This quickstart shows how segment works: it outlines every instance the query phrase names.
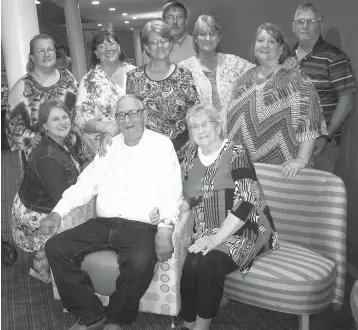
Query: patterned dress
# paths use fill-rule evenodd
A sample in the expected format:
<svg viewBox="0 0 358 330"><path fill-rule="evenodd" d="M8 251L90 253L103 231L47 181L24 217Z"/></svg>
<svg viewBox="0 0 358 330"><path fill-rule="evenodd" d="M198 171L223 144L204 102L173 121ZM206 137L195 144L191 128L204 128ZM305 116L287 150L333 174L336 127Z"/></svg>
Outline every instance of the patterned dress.
<svg viewBox="0 0 358 330"><path fill-rule="evenodd" d="M188 109L192 107L199 102L198 95L194 83L192 75L188 69L177 66L173 72L168 78L158 81L151 80L147 75L145 71L146 66L144 66L132 71L128 74L127 89L127 94L132 94L139 98L143 103L148 112L147 128L167 136L171 139L178 156L179 160L183 159L185 151L185 146L189 139L187 126L185 117Z"/></svg>
<svg viewBox="0 0 358 330"><path fill-rule="evenodd" d="M228 138L237 143L243 145L252 161L256 162L276 164L282 164L287 161L297 158L298 151L300 143L325 135L327 131L318 95L307 75L296 70L281 68L272 78L261 83L257 77L257 68L253 68L244 75L239 82L236 98L231 104L228 111ZM312 167L312 159L308 165Z"/></svg>
<svg viewBox="0 0 358 330"><path fill-rule="evenodd" d="M23 100L18 104L14 106L8 105L6 115L5 124L5 128L9 144L12 150L22 150L26 161L33 148L31 144L32 137L40 130L37 126L38 118L38 111L41 104L48 100L55 99L63 101L69 109L71 116L71 121L73 122L75 111L75 107L77 88L77 83L73 75L66 68L57 68L60 74L59 80L53 86L45 87L37 82L31 74L27 74L20 79L24 82ZM78 153L83 153L82 143L78 135L72 130L68 137L67 141L74 146Z"/></svg>
<svg viewBox="0 0 358 330"><path fill-rule="evenodd" d="M102 134L98 132L96 133L85 133L84 129L86 122L92 119L105 122L115 121L116 104L121 96L125 95L126 91L114 82L105 72L100 64L97 64L94 68L89 71L83 78L79 86L77 102L76 103L76 117L75 121L80 129L82 139L91 151L91 158L93 158L98 151ZM123 62L126 73L136 68L136 67L130 64ZM124 78L124 84L126 84L127 74Z"/></svg>
<svg viewBox="0 0 358 330"><path fill-rule="evenodd" d="M256 255L269 248L278 248L278 238L269 208L265 201L261 186L258 181L254 167L247 157L243 147L239 145L234 145L230 140L226 140L219 154L212 164L208 166L204 166L200 159L197 145L191 148L184 162L184 174L183 189L184 197L190 204L191 208L194 212L194 230L193 239L196 240L202 237L216 233L223 223L229 211L245 223L240 229L216 248L221 251L227 253L237 265L243 276L248 272Z"/></svg>
<svg viewBox="0 0 358 330"><path fill-rule="evenodd" d="M45 242L52 236L43 234L38 231L41 220L49 215L46 213L38 212L26 207L23 203L18 193L17 193L14 199L12 210L12 236L17 246L21 249L27 252L34 252L43 249ZM81 171L80 165L70 153L70 157L76 168L79 174ZM42 185L41 178L40 176L37 184ZM69 151L68 147L64 146L65 150ZM53 175L59 175L59 173L53 173ZM50 196L52 192L48 192Z"/></svg>

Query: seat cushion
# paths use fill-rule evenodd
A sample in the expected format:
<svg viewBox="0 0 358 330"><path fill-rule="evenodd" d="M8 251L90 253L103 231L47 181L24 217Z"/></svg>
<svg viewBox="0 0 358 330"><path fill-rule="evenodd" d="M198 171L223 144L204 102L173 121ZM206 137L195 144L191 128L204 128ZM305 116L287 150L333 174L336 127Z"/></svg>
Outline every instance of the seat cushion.
<svg viewBox="0 0 358 330"><path fill-rule="evenodd" d="M284 241L280 241L280 249L267 251L256 258L248 274L244 277L237 271L230 274L226 277L224 291L224 295L232 299L260 307L292 314L311 314L319 312L325 308L332 302L334 295L334 286L336 275L336 265L333 261L302 246Z"/></svg>

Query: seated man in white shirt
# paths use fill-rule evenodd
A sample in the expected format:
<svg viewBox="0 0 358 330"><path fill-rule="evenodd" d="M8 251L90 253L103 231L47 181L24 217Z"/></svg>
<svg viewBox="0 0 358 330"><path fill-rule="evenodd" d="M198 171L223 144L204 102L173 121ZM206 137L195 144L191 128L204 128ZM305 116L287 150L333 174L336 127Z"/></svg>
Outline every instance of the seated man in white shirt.
<svg viewBox="0 0 358 330"><path fill-rule="evenodd" d="M141 102L132 95L125 95L117 103L116 121L122 133L113 138L112 144L104 157L96 156L78 178L78 182L64 192L62 198L49 216L42 220L40 230L45 233L52 234L57 233L62 218L68 214L75 207L88 203L93 197L97 195L96 206L97 218L92 219L72 229L63 232L50 238L45 245L45 252L52 270L63 305L72 314L81 319L70 329L74 330L95 329L120 329L125 324L132 324L138 312L140 299L150 285L156 261L167 261L173 253L172 233L174 225L178 217L182 196L182 188L180 166L172 143L169 138L145 128L148 113ZM106 311L92 289L91 281L86 272L82 271L80 266L85 256L91 252L110 249L117 252L120 274L116 282L116 290L110 297L109 304ZM149 215L157 207L161 218L153 216L152 221Z"/></svg>

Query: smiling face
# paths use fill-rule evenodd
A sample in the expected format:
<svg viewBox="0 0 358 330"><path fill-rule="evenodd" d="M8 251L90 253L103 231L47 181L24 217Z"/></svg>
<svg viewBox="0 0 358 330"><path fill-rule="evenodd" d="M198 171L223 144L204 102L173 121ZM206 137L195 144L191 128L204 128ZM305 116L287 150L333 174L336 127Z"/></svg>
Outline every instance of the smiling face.
<svg viewBox="0 0 358 330"><path fill-rule="evenodd" d="M279 59L282 53L282 46L278 44L274 37L269 34L266 30L261 30L256 37L254 53L257 59L260 64L265 63L273 65L279 63Z"/></svg>
<svg viewBox="0 0 358 330"><path fill-rule="evenodd" d="M97 45L95 52L95 53L99 60L101 64L101 65L112 64L118 61L119 61L120 51L121 51L119 43L118 43L111 37L107 38L109 39L103 41L102 43Z"/></svg>
<svg viewBox="0 0 358 330"><path fill-rule="evenodd" d="M202 149L206 149L217 142L220 138L220 124L215 122L207 115L205 111L201 111L191 117L188 124L193 138L196 144Z"/></svg>
<svg viewBox="0 0 358 330"><path fill-rule="evenodd" d="M133 115L134 119L127 115L122 120L116 116L116 121L118 126L120 130L123 135L125 144L129 146L133 146L139 143L140 139L142 138L147 119L147 110L144 110L137 112L137 116ZM130 96L123 96L119 101L117 105L117 113L132 113L137 110L144 109L142 103L138 100Z"/></svg>
<svg viewBox="0 0 358 330"><path fill-rule="evenodd" d="M204 23L203 22L198 31L195 41L198 46L199 52L212 52L216 50L220 41L220 37L217 32L206 24Z"/></svg>
<svg viewBox="0 0 358 330"><path fill-rule="evenodd" d="M320 22L318 17L316 17L315 13L309 9L304 11L298 11L295 16L295 20L292 24L293 31L300 43L310 43L314 44L318 39L322 31L323 26L323 22Z"/></svg>
<svg viewBox="0 0 358 330"><path fill-rule="evenodd" d="M47 68L54 68L56 64L56 50L54 45L51 39L39 39L35 41L33 52L30 56L33 62L35 67L40 69L42 68L46 69Z"/></svg>
<svg viewBox="0 0 358 330"><path fill-rule="evenodd" d="M71 126L71 121L69 115L61 107L55 107L50 110L48 117L47 122L43 125L49 136L56 141L61 144L70 132Z"/></svg>
<svg viewBox="0 0 358 330"><path fill-rule="evenodd" d="M185 27L187 23L187 19L184 12L181 8L171 7L165 14L164 18L165 22L169 25L172 30L172 36L176 39L180 38L184 33L185 31Z"/></svg>
<svg viewBox="0 0 358 330"><path fill-rule="evenodd" d="M169 56L172 50L173 45L171 41L170 42L168 38L163 37L157 33L153 31L150 31L148 37L148 41L146 45L145 44L145 48L150 57L158 60L169 59Z"/></svg>

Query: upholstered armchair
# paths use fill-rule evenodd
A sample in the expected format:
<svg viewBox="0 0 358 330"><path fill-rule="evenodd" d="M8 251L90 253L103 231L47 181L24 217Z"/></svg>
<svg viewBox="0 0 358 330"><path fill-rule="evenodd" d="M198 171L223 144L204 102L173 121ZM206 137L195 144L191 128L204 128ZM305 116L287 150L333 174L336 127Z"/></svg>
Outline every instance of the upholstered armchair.
<svg viewBox="0 0 358 330"><path fill-rule="evenodd" d="M190 241L193 224L192 219L189 218L190 212L181 212L176 226L173 233L174 253L171 259L166 262L157 262L153 279L147 291L142 298L140 302L140 311L172 316L172 326L174 329L174 316L177 316L181 308L180 291L180 281L182 268ZM108 304L110 294L115 290L115 281L119 274L119 270L116 253L112 251L99 251L87 255L82 263L81 267L88 272L93 284L96 293L102 301L104 305ZM60 232L74 227L86 221L94 216L94 200L84 206L78 207L62 220ZM60 299L54 279L52 279L54 298Z"/></svg>
<svg viewBox="0 0 358 330"><path fill-rule="evenodd" d="M311 169L304 169L292 180L283 179L280 174L283 167L275 165L255 163L255 168L276 226L280 243L280 250L269 250L256 258L251 269L244 278L239 272L234 272L228 275L225 283L224 294L228 298L267 309L292 314L299 315L299 330L309 330L309 315L320 312L326 308L332 303L342 306L344 295L346 264L346 192L344 184L340 178L330 173Z"/></svg>

